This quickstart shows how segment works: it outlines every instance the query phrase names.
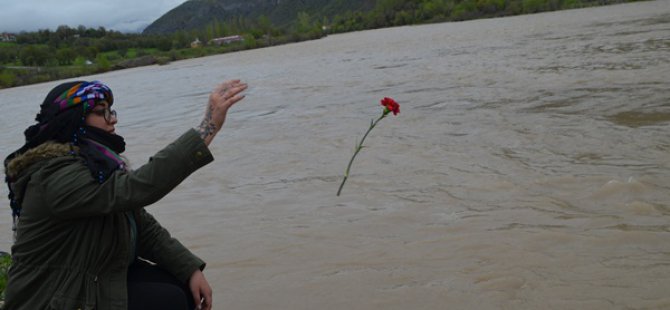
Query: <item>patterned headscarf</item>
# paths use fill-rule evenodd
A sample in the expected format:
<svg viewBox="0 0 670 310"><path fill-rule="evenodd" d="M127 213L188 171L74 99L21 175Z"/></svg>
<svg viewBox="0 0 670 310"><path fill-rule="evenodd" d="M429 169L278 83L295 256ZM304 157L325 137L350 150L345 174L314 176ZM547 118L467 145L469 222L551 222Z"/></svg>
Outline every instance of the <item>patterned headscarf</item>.
<svg viewBox="0 0 670 310"><path fill-rule="evenodd" d="M111 105L113 102L113 95L111 89L107 86L98 81L93 81L91 82L83 82L74 86L62 93L59 97L54 100L54 104L58 104L59 111L63 111L83 103L84 109L86 111L90 111L94 106L96 101L106 100Z"/></svg>

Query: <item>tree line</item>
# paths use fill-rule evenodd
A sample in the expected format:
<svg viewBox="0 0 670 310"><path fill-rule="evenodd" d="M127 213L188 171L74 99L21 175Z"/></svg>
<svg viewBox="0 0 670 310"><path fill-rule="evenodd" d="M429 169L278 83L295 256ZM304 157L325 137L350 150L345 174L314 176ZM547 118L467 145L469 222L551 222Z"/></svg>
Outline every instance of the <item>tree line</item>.
<svg viewBox="0 0 670 310"><path fill-rule="evenodd" d="M44 29L33 32L23 32L16 34L14 42L0 42L0 88L10 87L107 71L124 67L123 63L133 59L149 57L153 59L150 63L166 63L170 61L267 46L318 38L325 35L305 12L299 12L296 17L296 24L286 27L276 27L265 15L252 19L240 16L225 20L214 20L201 29L185 30L166 35L146 35L134 33L123 33L101 27L95 28L60 26L55 30ZM211 39L238 34L244 39L240 42L220 45L207 44ZM193 48L192 44L196 39L203 44L197 48Z"/></svg>

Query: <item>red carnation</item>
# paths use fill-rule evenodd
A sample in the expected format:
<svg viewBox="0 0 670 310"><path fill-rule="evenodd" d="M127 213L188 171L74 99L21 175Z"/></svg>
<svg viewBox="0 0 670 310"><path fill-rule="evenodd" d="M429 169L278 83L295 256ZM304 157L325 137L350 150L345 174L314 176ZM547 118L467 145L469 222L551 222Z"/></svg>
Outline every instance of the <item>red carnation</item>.
<svg viewBox="0 0 670 310"><path fill-rule="evenodd" d="M381 105L385 107L385 113L393 112L394 116L395 115L399 114L399 104L393 99L388 97L384 97L381 101Z"/></svg>
<svg viewBox="0 0 670 310"><path fill-rule="evenodd" d="M391 112L395 115L399 114L399 104L393 99L388 97L384 97L381 101L381 105L384 106L384 109L381 116L376 120L371 120L370 126L359 143L357 145L354 153L350 160L348 165L346 169L344 177L338 189L337 196L339 196L348 177L350 172L351 167L356 156L363 148L363 143L365 139L373 128L377 125L378 122L384 118Z"/></svg>

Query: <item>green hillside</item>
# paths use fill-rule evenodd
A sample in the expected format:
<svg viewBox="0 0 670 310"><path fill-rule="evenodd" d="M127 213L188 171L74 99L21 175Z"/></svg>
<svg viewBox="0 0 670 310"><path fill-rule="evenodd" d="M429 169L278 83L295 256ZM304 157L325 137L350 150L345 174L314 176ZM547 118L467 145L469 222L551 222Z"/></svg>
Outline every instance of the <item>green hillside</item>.
<svg viewBox="0 0 670 310"><path fill-rule="evenodd" d="M168 34L180 31L200 30L204 28L215 21L223 23L241 19L249 21L256 21L264 15L274 26L281 27L291 26L295 23L298 12L306 13L310 16L330 17L350 11L368 11L374 7L376 0L190 0L168 12L150 25L144 30L143 34Z"/></svg>

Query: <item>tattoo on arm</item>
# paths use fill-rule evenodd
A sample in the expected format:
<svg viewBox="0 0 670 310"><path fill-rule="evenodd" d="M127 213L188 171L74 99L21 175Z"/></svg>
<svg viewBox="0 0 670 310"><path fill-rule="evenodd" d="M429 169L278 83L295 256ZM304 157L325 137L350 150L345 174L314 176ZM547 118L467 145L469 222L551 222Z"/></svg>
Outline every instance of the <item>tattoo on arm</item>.
<svg viewBox="0 0 670 310"><path fill-rule="evenodd" d="M213 107L209 106L206 113L205 117L200 124L197 130L200 134L200 135L203 140L212 135L216 132L216 127L214 123L212 121L212 108Z"/></svg>

